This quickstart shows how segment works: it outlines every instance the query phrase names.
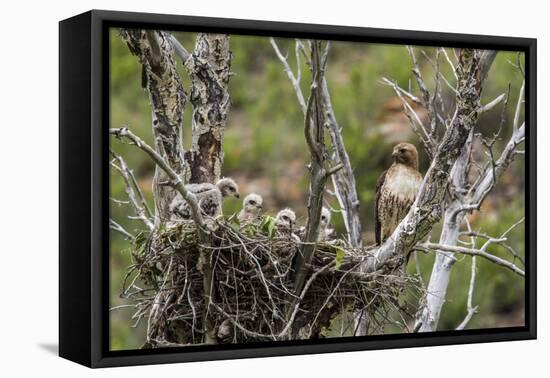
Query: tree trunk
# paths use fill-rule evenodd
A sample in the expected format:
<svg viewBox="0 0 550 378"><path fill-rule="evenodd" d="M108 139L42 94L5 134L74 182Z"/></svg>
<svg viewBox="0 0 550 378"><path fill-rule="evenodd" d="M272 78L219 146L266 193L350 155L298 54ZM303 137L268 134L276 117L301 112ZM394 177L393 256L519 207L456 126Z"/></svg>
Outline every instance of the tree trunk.
<svg viewBox="0 0 550 378"><path fill-rule="evenodd" d="M165 160L173 171L181 175L184 169L184 153L182 145L182 127L185 105L187 97L176 69L172 46L165 32L136 29L122 29L121 33L131 52L137 56L142 66L142 88L147 88L152 108L152 126L156 149ZM156 223L161 222L169 219L169 206L177 191L169 183L169 178L163 170L156 166L153 182L153 190L155 202Z"/></svg>
<svg viewBox="0 0 550 378"><path fill-rule="evenodd" d="M313 75L310 94L304 119L305 126L304 131L307 144L311 155L310 170L310 184L307 208L307 220L302 253L298 254L294 263L294 294L299 296L304 286L306 275L308 271L308 266L315 251L319 232L319 226L323 201L324 188L328 177L325 167L326 157L326 151L324 141L324 119L321 102L321 84L323 72L320 65L320 41L311 41L311 58ZM296 299L292 299L288 308L287 318L296 303Z"/></svg>
<svg viewBox="0 0 550 378"><path fill-rule="evenodd" d="M460 227L464 217L464 213L459 211L462 204L462 193L466 190L467 180L473 141L473 133L474 129L472 128L460 155L452 169L450 181L451 183L450 190L452 194L450 201L445 211L442 232L440 236L440 244L445 245L456 245L459 235ZM456 260L452 253L439 251L436 255L432 271L431 278L428 285L425 301L416 322L415 329L421 332L436 330L442 307L445 301L447 289L450 279L450 274L453 266Z"/></svg>
<svg viewBox="0 0 550 378"><path fill-rule="evenodd" d="M193 105L192 134L192 143L191 150L186 153L186 160L190 167L186 173L187 181L192 183L209 182L214 183L220 178L223 161L223 136L230 105L230 99L228 91L228 84L230 73L231 53L229 47L229 37L225 35L199 33L197 37L193 58L186 61L186 67L190 75L192 86L190 99Z"/></svg>
<svg viewBox="0 0 550 378"><path fill-rule="evenodd" d="M133 54L137 56L142 66L142 86L148 90L153 114L153 132L155 140L155 148L168 167L162 169L157 163L153 183L157 225L170 219L169 206L178 191L175 187L176 180L186 192L180 179L184 178L188 182L215 182L220 178L223 159L223 135L230 103L227 87L230 75L231 54L229 50L229 39L227 35L198 34L193 55L184 61L191 80L191 101L193 105L192 136L191 150L185 153L182 144L182 134L183 114L187 97L176 69L173 52L172 38L167 32L123 29L122 36ZM203 320L204 343L216 343L214 326L209 318L209 303L215 295L214 280L210 263L212 251L204 249L200 252L201 257L205 304ZM188 326L174 322L160 329L150 331L155 338L177 343L185 343L189 340L180 339L179 335L188 334L177 329ZM155 318L158 309L153 308L150 317ZM167 171L178 176L171 177Z"/></svg>
<svg viewBox="0 0 550 378"><path fill-rule="evenodd" d="M220 179L223 160L223 137L230 105L228 86L230 75L231 53L229 47L229 36L218 34L210 34L198 33L192 59L187 59L185 64L191 80L191 95L190 99L193 106L192 131L192 146L185 156L187 165L186 174L187 182L194 183L208 182L213 183ZM200 252L202 265L203 283L206 306L203 317L204 342L208 344L217 343L215 326L211 318L211 304L216 295L213 272L211 264L212 250L201 248Z"/></svg>
<svg viewBox="0 0 550 378"><path fill-rule="evenodd" d="M422 311L415 327L420 332L436 331L442 307L444 305L452 268L456 260L452 253L439 251L436 256L427 290L427 294ZM456 214L457 207L458 203L454 202L452 206L448 207L445 213L442 233L440 237L440 244L447 245L456 245L458 238L460 229L460 225L464 217L464 213Z"/></svg>
<svg viewBox="0 0 550 378"><path fill-rule="evenodd" d="M456 196L450 203L446 211L440 242L441 245L456 246L461 224L466 214L465 209L473 210L478 209L498 178L502 174L512 161L516 147L524 139L524 124L514 131L502 154L495 164L495 167L488 170L477 186L471 189L471 195L465 196ZM452 254L444 251L438 251L434 264L423 305L420 309L415 328L422 332L436 331L441 311L445 301L447 289L455 259ZM471 146L464 149L463 153L454 168L452 173L454 187L464 191L466 187L467 168L469 164Z"/></svg>

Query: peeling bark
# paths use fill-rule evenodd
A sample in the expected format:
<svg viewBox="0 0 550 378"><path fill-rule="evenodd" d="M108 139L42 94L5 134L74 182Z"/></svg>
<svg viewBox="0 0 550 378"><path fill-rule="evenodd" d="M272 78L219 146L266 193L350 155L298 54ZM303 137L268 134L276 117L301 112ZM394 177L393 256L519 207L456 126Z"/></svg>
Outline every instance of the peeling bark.
<svg viewBox="0 0 550 378"><path fill-rule="evenodd" d="M166 32L135 29L121 29L121 35L132 53L137 56L142 66L142 87L148 91L152 109L152 125L156 148L159 153L166 161L172 170L181 175L184 169L184 152L182 144L182 128L184 109L187 97L176 69L172 46ZM153 190L155 201L155 208L157 223L169 219L169 205L177 192L172 186L166 184L170 178L157 165L153 182Z"/></svg>
<svg viewBox="0 0 550 378"><path fill-rule="evenodd" d="M228 84L230 76L231 53L229 47L229 35L198 33L192 58L187 59L184 63L192 83L190 100L193 105L192 132L192 148L185 155L187 165L185 174L187 183L200 183L207 182L214 183L220 179L223 160L223 137L230 105L230 98L228 90ZM213 272L211 264L212 251L208 249L202 249L200 253L202 268L204 293L207 304L203 320L204 342L208 344L213 344L217 343L215 326L210 315L210 306L216 295Z"/></svg>
<svg viewBox="0 0 550 378"><path fill-rule="evenodd" d="M229 39L227 35L201 33L197 35L195 48L192 59L188 59L185 64L190 76L192 84L190 99L193 105L192 134L192 149L186 153L186 159L189 163L189 169L186 173L187 181L193 183L207 182L214 183L220 178L223 161L223 136L230 105L230 99L228 91L228 83L230 76L231 53L229 47Z"/></svg>
<svg viewBox="0 0 550 378"><path fill-rule="evenodd" d="M157 161L153 185L157 225L170 220L169 206L178 191L175 184L182 186L182 178L187 182L215 182L220 178L223 159L223 135L230 104L230 99L227 87L230 75L231 54L229 48L229 37L225 35L198 34L194 51L184 62L192 83L190 99L193 105L192 134L191 150L185 153L182 144L182 134L183 112L187 98L177 72L173 55L174 38L167 32L123 29L122 36L132 53L137 56L142 66L142 86L148 90L152 108L153 128L156 150L173 175L167 175L167 169L161 169ZM207 305L215 294L210 263L211 251L202 249L201 255L204 291ZM212 343L216 342L214 325L210 321L207 308L203 320L204 342ZM175 323L168 327L177 332L180 325ZM163 337L169 341L172 337L167 332ZM203 234L203 242L207 236ZM202 221L196 223L202 225Z"/></svg>

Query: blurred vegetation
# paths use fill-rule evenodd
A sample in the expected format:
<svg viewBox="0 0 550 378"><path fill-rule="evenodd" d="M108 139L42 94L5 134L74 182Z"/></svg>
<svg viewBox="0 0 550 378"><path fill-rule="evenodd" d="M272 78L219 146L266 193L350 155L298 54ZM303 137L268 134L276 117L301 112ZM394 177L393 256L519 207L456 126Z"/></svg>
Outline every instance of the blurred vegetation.
<svg viewBox="0 0 550 378"><path fill-rule="evenodd" d="M303 135L303 117L291 85L267 38L248 36L230 36L233 55L230 88L232 104L224 141L225 159L222 174L236 178L242 193L257 192L263 195L265 212L273 214L286 205L296 210L299 221L304 222L308 182L306 166L309 158ZM382 77L387 77L405 88L418 92L412 81L410 60L405 46L334 42L329 57L327 77L335 111L355 173L360 201L365 243L370 244L374 239L373 205L376 179L391 163L390 156L392 145L399 141L410 140L418 146L421 156L421 171L425 172L429 163L418 142L411 132L399 102L390 88L379 83ZM110 127L128 126L148 143L152 144L151 111L147 93L141 87L141 66L121 40L117 29L110 30ZM474 304L479 306L479 312L469 324L469 328L496 327L523 323L524 280L507 270L479 258ZM524 215L524 178L523 159L518 159L503 177L497 189L487 200L482 213L470 217L475 230L493 235L499 235ZM510 120L522 78L510 62L516 62L516 52L500 52L497 57L483 90L482 102L487 103L511 87L510 104L507 115ZM452 274L447 301L443 309L439 329L454 329L466 314L466 302L471 259L460 255ZM112 350L139 348L144 341L145 321L132 329L132 307L122 307L111 311L111 346ZM122 280L130 261L129 244L116 233L111 233L110 266L111 307L130 304L120 298ZM151 182L154 166L143 153L111 139L111 147L123 156L134 172L152 208ZM130 213L127 206L111 202L111 216L129 230L137 230L143 227L139 222L127 218ZM478 130L487 136L497 130L500 117L500 108L481 117ZM425 80L433 86L433 70L429 61L419 53L422 49L433 59L433 48L417 48L417 54ZM125 200L124 184L116 172L110 171L110 197ZM510 234L510 244L520 255L524 256L524 230L522 224ZM421 255L419 268L425 281L429 280L434 255ZM289 62L294 68L296 63L292 40L277 39L283 53L289 50ZM173 33L189 51L193 49L194 33ZM185 113L184 146L190 146L190 103ZM310 76L306 64L302 62L302 89L307 97ZM224 213L232 213L240 208L240 201L230 199L225 204ZM441 59L442 74L453 84L454 79L449 66ZM189 89L189 82L182 66L178 61L180 75L185 87ZM335 214L333 224L339 232L343 230L343 220ZM412 275L416 272L414 262L409 264L408 270ZM510 127L501 135L505 141L510 136ZM439 230L437 226L431 234L436 241ZM447 100L451 103L453 94L448 91ZM495 152L502 150L503 140Z"/></svg>

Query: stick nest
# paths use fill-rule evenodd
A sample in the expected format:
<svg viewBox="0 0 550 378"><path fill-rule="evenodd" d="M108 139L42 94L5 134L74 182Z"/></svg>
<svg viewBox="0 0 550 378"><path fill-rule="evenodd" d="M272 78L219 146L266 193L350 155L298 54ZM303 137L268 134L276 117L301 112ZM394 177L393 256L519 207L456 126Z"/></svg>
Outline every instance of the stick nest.
<svg viewBox="0 0 550 378"><path fill-rule="evenodd" d="M398 298L405 288L417 293L421 290L416 277L401 274L402 261L390 261L382 270L371 273L361 273L358 268L368 255L369 248L353 249L343 240L318 243L302 291L296 294L293 285L293 262L304 246L296 237L278 235L274 228L273 219L265 218L261 224L240 229L229 220L221 219L214 221L208 243L199 243L196 227L192 221L173 222L148 234L143 233L136 238L132 252L134 264L130 266L124 282L122 296L136 301L135 324L144 318L148 319L146 348L177 345L201 344L208 340L220 343L240 343L254 341L308 339L356 334L351 314L362 313L367 322L368 333L382 333L387 324L397 325L406 330L406 317L411 315L406 304L400 304ZM208 297L206 288L210 290L210 304L207 311Z"/></svg>

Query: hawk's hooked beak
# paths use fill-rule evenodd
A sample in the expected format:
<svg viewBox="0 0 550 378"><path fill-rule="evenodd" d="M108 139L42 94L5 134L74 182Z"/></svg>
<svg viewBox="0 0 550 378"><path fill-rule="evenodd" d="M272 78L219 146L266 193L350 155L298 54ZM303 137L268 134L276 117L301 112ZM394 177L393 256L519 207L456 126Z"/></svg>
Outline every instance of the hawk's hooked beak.
<svg viewBox="0 0 550 378"><path fill-rule="evenodd" d="M393 150L392 155L391 154L392 158L396 158L399 154L399 151L397 150Z"/></svg>

